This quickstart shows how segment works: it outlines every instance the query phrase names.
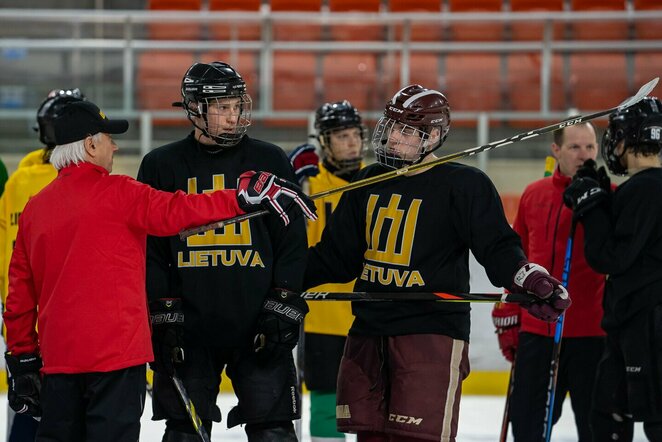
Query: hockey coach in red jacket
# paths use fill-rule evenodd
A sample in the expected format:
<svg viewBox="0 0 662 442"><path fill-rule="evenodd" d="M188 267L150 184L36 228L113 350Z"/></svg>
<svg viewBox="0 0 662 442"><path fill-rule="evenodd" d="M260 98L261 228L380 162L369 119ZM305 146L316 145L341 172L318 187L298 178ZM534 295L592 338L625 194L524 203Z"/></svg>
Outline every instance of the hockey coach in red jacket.
<svg viewBox="0 0 662 442"><path fill-rule="evenodd" d="M19 230L9 270L9 290L4 318L7 330L7 352L5 356L10 374L8 400L14 411L41 418L36 441L138 441L145 394L145 364L153 359L145 286L146 235L170 236L185 228L264 208L277 212L279 204L312 204L289 183L265 172L251 173L239 180L238 189L198 195L158 191L127 176L111 174L114 153L118 148L110 135L125 133L128 128L127 120L110 120L91 102L68 103L54 121L56 145L50 161L58 171L57 178L29 201L19 219Z"/></svg>

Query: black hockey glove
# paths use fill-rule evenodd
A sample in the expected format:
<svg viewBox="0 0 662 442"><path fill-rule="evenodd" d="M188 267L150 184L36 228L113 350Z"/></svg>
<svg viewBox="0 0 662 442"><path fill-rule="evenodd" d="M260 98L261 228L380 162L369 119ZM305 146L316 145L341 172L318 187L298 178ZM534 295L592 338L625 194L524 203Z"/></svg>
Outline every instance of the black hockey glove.
<svg viewBox="0 0 662 442"><path fill-rule="evenodd" d="M604 166L597 168L597 164L594 160L590 159L585 161L583 165L578 170L575 176L577 178L591 178L598 182L601 188L609 194L612 190L611 185L611 181L608 175Z"/></svg>
<svg viewBox="0 0 662 442"><path fill-rule="evenodd" d="M150 365L155 372L166 374L170 376L174 374L176 364L184 362L184 314L182 310L182 301L178 298L162 298L150 302L150 320L152 327L152 342L154 355L155 359Z"/></svg>
<svg viewBox="0 0 662 442"><path fill-rule="evenodd" d="M517 293L530 293L541 300L521 305L533 316L546 322L553 322L572 304L567 291L557 279L549 275L548 271L543 267L534 263L522 262L520 267L513 277L513 285L510 292Z"/></svg>
<svg viewBox="0 0 662 442"><path fill-rule="evenodd" d="M41 379L39 371L42 366L42 361L40 357L34 354L26 354L15 356L8 352L4 354L8 371L8 402L10 407L18 414L26 414L35 417L41 417L40 393L41 387Z"/></svg>
<svg viewBox="0 0 662 442"><path fill-rule="evenodd" d="M252 212L264 209L279 217L285 226L291 222L287 213L294 205L298 206L305 216L313 221L317 219L315 204L297 185L282 179L268 172L247 171L240 175L237 186L237 198L240 208L246 212Z"/></svg>
<svg viewBox="0 0 662 442"><path fill-rule="evenodd" d="M563 194L563 200L565 205L573 210L573 215L576 219L580 219L588 212L599 205L607 201L608 197L608 193L601 187L599 182L592 178L586 177L584 178L574 178Z"/></svg>
<svg viewBox="0 0 662 442"><path fill-rule="evenodd" d="M265 361L274 353L282 349L290 351L298 344L300 327L306 314L309 310L305 301L299 294L282 289L273 289L265 300L261 312L258 317L254 342L254 351L261 361Z"/></svg>
<svg viewBox="0 0 662 442"><path fill-rule="evenodd" d="M295 148L288 156L294 170L296 178L301 185L307 178L316 176L320 172L318 164L319 164L319 157L316 152L316 148L314 145L306 143Z"/></svg>

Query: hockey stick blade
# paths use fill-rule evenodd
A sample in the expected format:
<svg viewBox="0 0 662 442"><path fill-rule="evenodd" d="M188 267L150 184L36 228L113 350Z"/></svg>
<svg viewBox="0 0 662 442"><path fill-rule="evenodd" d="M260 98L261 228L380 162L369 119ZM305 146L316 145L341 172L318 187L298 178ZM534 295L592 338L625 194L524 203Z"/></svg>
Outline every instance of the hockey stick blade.
<svg viewBox="0 0 662 442"><path fill-rule="evenodd" d="M526 140L570 126L578 124L604 116L621 109L631 106L646 97L657 85L659 78L658 76L641 87L635 95L627 99L617 106L609 109L582 116L573 117L557 123L492 142L440 157L428 162L415 164L374 176L363 179L326 191L309 196L313 200L326 197L337 193L352 190L395 178L419 170L429 168L483 152ZM202 226L184 230L179 234L181 241L196 234L203 233L209 230L221 228L227 225L232 224L256 217L268 214L268 210L260 210Z"/></svg>
<svg viewBox="0 0 662 442"><path fill-rule="evenodd" d="M193 426L200 438L204 442L210 442L210 438L200 418L197 414L195 407L186 390L181 379L175 375L171 375L171 379L185 408Z"/></svg>
<svg viewBox="0 0 662 442"><path fill-rule="evenodd" d="M396 293L380 292L302 292L301 297L309 301L369 301L373 302L404 301L424 301L447 302L484 302L489 303L500 302L523 303L530 303L541 300L532 295L512 293L466 293L444 292L394 292Z"/></svg>

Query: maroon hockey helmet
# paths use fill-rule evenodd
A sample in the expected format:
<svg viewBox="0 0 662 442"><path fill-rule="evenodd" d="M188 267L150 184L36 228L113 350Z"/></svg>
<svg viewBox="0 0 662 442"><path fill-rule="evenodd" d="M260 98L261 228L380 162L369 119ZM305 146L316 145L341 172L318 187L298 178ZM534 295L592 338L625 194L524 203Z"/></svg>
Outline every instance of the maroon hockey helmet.
<svg viewBox="0 0 662 442"><path fill-rule="evenodd" d="M398 91L385 106L384 114L377 124L372 140L373 147L379 163L391 168L399 168L420 162L427 155L440 147L447 137L450 127L450 107L447 99L441 92L423 87L417 84L413 84ZM409 146L408 152L404 153L401 149L396 149L397 144Z"/></svg>

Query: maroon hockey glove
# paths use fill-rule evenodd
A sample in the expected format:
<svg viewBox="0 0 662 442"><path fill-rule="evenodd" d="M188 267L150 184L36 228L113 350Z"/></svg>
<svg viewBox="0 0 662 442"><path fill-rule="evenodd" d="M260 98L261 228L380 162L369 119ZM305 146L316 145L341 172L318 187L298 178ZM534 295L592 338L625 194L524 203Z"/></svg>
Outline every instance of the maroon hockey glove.
<svg viewBox="0 0 662 442"><path fill-rule="evenodd" d="M41 379L39 371L42 366L42 361L39 356L32 354L27 354L15 356L8 352L4 354L8 371L8 402L10 407L18 414L26 414L35 417L41 416L40 396L41 384Z"/></svg>
<svg viewBox="0 0 662 442"><path fill-rule="evenodd" d="M522 262L520 267L513 277L513 285L511 291L515 293L529 293L541 299L538 301L521 305L533 316L544 321L551 322L555 321L571 304L571 302L567 291L557 279L549 275L546 269L537 264L526 262Z"/></svg>
<svg viewBox="0 0 662 442"><path fill-rule="evenodd" d="M512 303L502 303L500 302L495 304L492 313L492 318L496 331L498 339L499 347L506 360L513 363L518 344L520 326L521 308L519 305Z"/></svg>
<svg viewBox="0 0 662 442"><path fill-rule="evenodd" d="M182 310L182 301L178 298L162 298L149 302L150 314L150 320L152 327L152 343L155 360L149 364L154 371L172 376L174 374L176 364L184 362L184 314Z"/></svg>
<svg viewBox="0 0 662 442"><path fill-rule="evenodd" d="M314 145L306 143L295 148L288 157L294 169L295 175L301 185L306 178L313 177L319 174L319 158L316 152L316 148Z"/></svg>
<svg viewBox="0 0 662 442"><path fill-rule="evenodd" d="M254 350L259 360L263 362L269 359L271 355L280 350L290 351L298 344L300 328L306 314L309 310L305 300L299 294L282 289L273 289L265 300L261 312L258 317L254 342Z"/></svg>
<svg viewBox="0 0 662 442"><path fill-rule="evenodd" d="M315 204L297 185L277 177L271 173L258 171L248 171L240 175L237 186L237 198L240 208L246 212L252 212L264 209L279 217L284 225L288 225L290 220L287 212L296 204L307 218L313 220L317 219Z"/></svg>

